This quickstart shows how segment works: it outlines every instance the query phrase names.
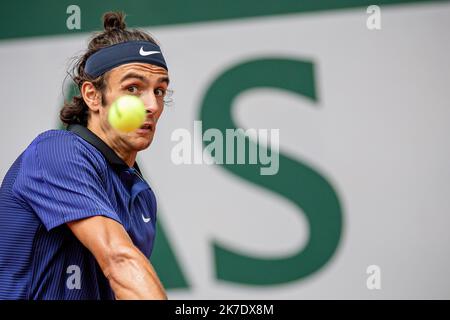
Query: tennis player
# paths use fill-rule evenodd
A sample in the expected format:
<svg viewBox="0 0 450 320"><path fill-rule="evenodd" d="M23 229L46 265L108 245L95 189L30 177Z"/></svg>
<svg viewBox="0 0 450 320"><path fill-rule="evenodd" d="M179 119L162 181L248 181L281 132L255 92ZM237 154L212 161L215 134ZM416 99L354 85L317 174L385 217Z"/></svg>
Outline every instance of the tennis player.
<svg viewBox="0 0 450 320"><path fill-rule="evenodd" d="M104 31L93 36L84 55L77 62L73 71L73 79L81 92L62 108L59 116L68 130L50 130L39 135L14 162L4 178L0 191L0 299L166 299L166 293L150 261L155 236L156 218L156 201L154 193L143 177L136 161L136 154L151 144L158 120L163 112L165 96L169 82L168 69L160 48L151 36L141 31L126 29L123 13L108 12L104 16ZM141 128L126 134L114 130L107 121L108 110L115 99L125 94L136 95L144 101L147 113L146 122Z"/></svg>

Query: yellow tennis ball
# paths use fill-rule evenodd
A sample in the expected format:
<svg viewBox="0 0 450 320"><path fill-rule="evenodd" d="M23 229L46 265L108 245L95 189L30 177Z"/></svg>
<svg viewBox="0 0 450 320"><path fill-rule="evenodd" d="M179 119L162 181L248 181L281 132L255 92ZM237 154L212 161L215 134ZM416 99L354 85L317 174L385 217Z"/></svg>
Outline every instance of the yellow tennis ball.
<svg viewBox="0 0 450 320"><path fill-rule="evenodd" d="M145 107L143 101L139 98L135 96L129 95L125 95L120 97L111 105L108 115L108 119L112 127L120 131L125 133L130 132L137 129L141 127L145 121L146 117L146 112Z"/></svg>

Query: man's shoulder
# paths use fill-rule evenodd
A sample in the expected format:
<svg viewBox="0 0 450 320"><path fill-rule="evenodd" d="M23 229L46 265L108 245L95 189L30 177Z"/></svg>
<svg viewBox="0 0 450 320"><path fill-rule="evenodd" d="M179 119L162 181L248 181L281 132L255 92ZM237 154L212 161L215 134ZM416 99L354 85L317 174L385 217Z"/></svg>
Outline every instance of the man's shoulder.
<svg viewBox="0 0 450 320"><path fill-rule="evenodd" d="M59 145L57 144L67 145L67 143L71 144L75 144L78 137L76 135L69 131L65 130L59 130L53 129L55 130L48 130L41 133L34 139L30 145L30 146L34 146L43 143L53 145Z"/></svg>
<svg viewBox="0 0 450 320"><path fill-rule="evenodd" d="M101 154L95 147L73 132L65 130L47 130L47 131L40 133L31 143L27 148L24 153L32 153L45 156L64 157L79 157L92 158L101 162L104 162Z"/></svg>

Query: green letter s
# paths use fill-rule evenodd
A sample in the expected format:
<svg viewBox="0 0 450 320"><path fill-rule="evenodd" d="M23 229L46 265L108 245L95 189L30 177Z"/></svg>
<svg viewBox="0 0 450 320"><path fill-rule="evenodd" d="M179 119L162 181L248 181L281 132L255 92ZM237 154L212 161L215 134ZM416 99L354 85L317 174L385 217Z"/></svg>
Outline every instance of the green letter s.
<svg viewBox="0 0 450 320"><path fill-rule="evenodd" d="M306 277L325 265L333 255L339 242L342 228L342 216L341 207L335 190L323 176L309 166L280 153L279 173L275 175L260 176L259 166L230 164L222 164L224 169L250 182L270 190L287 199L303 210L309 224L310 236L304 249L292 255L277 259L266 259L235 252L216 242L213 243L217 277L227 281L255 285L270 285L284 283ZM236 128L231 116L231 108L234 99L245 90L263 87L283 89L309 98L316 102L314 70L312 63L296 60L271 58L254 60L237 65L221 74L208 89L201 106L200 117L203 122L203 132L211 128L218 128L225 137L226 129ZM246 137L248 146L253 143Z"/></svg>

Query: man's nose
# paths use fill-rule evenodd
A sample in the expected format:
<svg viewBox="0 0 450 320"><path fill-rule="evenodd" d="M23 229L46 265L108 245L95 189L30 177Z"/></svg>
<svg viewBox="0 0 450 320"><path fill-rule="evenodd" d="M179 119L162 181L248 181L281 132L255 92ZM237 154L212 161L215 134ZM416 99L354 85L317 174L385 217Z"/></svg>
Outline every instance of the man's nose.
<svg viewBox="0 0 450 320"><path fill-rule="evenodd" d="M151 114L153 115L158 112L159 107L157 101L156 97L154 93L151 93L141 96L142 101L143 100L147 114Z"/></svg>

